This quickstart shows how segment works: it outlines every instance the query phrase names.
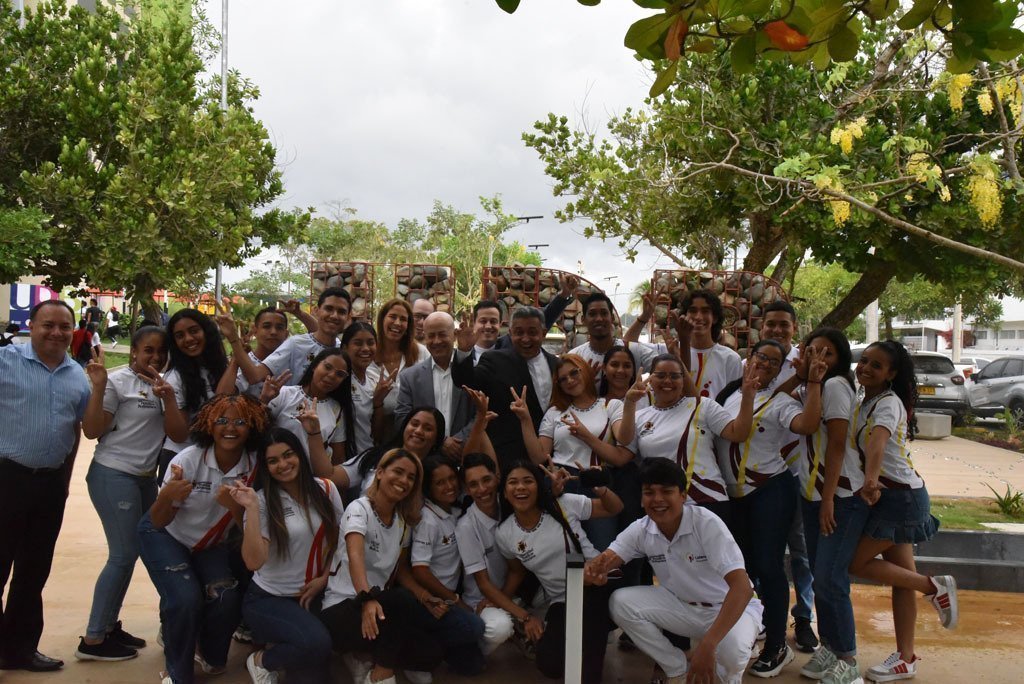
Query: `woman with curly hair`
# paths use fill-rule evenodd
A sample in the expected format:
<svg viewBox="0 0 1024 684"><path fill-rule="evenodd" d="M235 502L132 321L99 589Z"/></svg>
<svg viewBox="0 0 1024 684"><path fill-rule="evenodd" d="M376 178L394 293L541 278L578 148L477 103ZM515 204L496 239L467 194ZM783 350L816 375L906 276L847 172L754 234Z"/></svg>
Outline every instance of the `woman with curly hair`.
<svg viewBox="0 0 1024 684"><path fill-rule="evenodd" d="M270 420L262 404L245 395L217 395L200 409L191 423L193 443L173 458L153 506L138 524L140 555L160 596L160 611L166 667L163 684L192 684L194 657L209 674L223 672L233 632L240 621L242 596L237 568L241 566L239 548L228 540L233 525L242 523L242 508L234 500L229 491L240 483L251 486Z"/></svg>
<svg viewBox="0 0 1024 684"><path fill-rule="evenodd" d="M429 353L426 348L415 341L412 308L408 302L400 298L392 298L382 306L377 317L377 331L376 364L380 370L380 376L375 395L382 396L382 399L374 398L374 409L383 413L379 416L382 426L378 434L390 436L393 427L395 410L397 406L400 385L399 374L405 368L429 358Z"/></svg>
<svg viewBox="0 0 1024 684"><path fill-rule="evenodd" d="M957 587L953 576L925 576L916 571L912 545L932 539L940 522L930 514L929 496L923 480L914 468L908 445L916 430L913 412L917 396L917 386L912 359L904 347L894 340L872 343L863 352L855 370L864 395L855 408L851 421L849 443L859 454L864 467L864 483L859 495L872 507L864 531L850 567L850 574L892 587L893 616L897 650L880 664L868 669L866 678L880 682L911 678L916 674L917 660L914 643L918 593L927 596L938 613L942 627L953 629L958 621ZM851 668L850 681L856 679L856 668Z"/></svg>
<svg viewBox="0 0 1024 684"><path fill-rule="evenodd" d="M158 480L163 481L169 463L174 456L190 445L189 424L204 403L215 394L218 383L229 365L218 327L214 321L198 310L187 308L175 313L168 321L167 328L169 364L163 380L173 392L158 392L164 404L165 413L164 426L167 437L159 458Z"/></svg>
<svg viewBox="0 0 1024 684"><path fill-rule="evenodd" d="M242 483L231 489L231 495L245 510L242 558L254 575L243 600L242 613L255 641L267 646L248 655L247 667L254 682L274 682L277 672L284 671L291 684L318 684L329 681L330 636L326 628L310 609L324 591L338 539L339 521L344 511L338 488L327 479L314 477L301 440L291 431L278 427L270 430L266 449L257 464L257 479L263 485L259 493ZM319 420L314 411L308 411L303 417L303 427L311 432L318 430Z"/></svg>

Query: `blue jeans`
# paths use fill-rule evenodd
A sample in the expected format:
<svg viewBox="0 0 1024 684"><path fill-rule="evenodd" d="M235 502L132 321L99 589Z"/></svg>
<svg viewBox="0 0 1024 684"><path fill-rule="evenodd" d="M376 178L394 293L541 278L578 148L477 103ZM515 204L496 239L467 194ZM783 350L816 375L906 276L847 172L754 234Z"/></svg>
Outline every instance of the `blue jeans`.
<svg viewBox="0 0 1024 684"><path fill-rule="evenodd" d="M108 546L108 558L96 582L86 636L91 639L101 639L115 627L124 598L132 577L139 550L137 529L139 521L156 499L157 487L155 478L129 474L91 461L86 480L90 498L101 521Z"/></svg>
<svg viewBox="0 0 1024 684"><path fill-rule="evenodd" d="M748 573L758 584L758 593L764 607L763 619L766 632L765 650L772 653L785 645L789 600L789 583L785 571L785 554L787 539L797 502L797 480L787 471L771 478L755 491L745 496L733 499L732 511L735 537L742 551Z"/></svg>
<svg viewBox="0 0 1024 684"><path fill-rule="evenodd" d="M789 549L790 569L796 596L796 601L791 611L792 617L811 620L813 614L812 609L814 602L812 564L809 559L808 547L811 542L806 537L802 519L802 507L799 503L795 508L795 512L793 522L789 531L787 543ZM798 501L803 502L803 497L798 493Z"/></svg>
<svg viewBox="0 0 1024 684"><path fill-rule="evenodd" d="M420 628L433 634L442 643L444 650L444 660L452 671L463 676L473 676L481 673L485 666L485 661L480 645L484 632L484 621L476 614L457 605L452 606L438 621L424 606L418 604L418 610L414 612L414 623Z"/></svg>
<svg viewBox="0 0 1024 684"><path fill-rule="evenodd" d="M317 684L330 681L329 662L332 647L330 634L318 617L300 605L297 598L271 595L253 582L249 586L243 599L242 612L245 623L251 631L255 642L268 644L263 656L263 667L274 672L285 671L290 684Z"/></svg>
<svg viewBox="0 0 1024 684"><path fill-rule="evenodd" d="M819 522L820 502L803 502L803 517L805 533L808 544L808 554L814 569L815 606L818 614L818 631L821 642L838 657L852 657L856 655L856 637L854 612L850 596L850 579L848 569L859 543L870 509L860 496L855 495L836 499L834 505L835 530L829 536L821 536Z"/></svg>
<svg viewBox="0 0 1024 684"><path fill-rule="evenodd" d="M154 527L148 513L140 520L138 528L141 557L160 596L160 616L163 634L166 669L175 684L193 684L194 655L197 649L207 663L216 667L225 666L233 633L241 619L242 590L239 585L240 579L235 573L231 556L239 551L222 543L195 553L176 540L164 529Z"/></svg>

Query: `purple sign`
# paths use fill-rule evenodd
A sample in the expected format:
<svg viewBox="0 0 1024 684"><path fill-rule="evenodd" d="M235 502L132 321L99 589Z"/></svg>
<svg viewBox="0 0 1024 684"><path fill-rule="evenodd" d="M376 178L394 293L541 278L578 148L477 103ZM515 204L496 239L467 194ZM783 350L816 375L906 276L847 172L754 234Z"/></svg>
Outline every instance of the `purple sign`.
<svg viewBox="0 0 1024 684"><path fill-rule="evenodd" d="M43 301L60 298L59 293L47 287L38 285L12 284L10 288L10 322L18 324L21 330L27 331L28 327L29 314L32 307Z"/></svg>

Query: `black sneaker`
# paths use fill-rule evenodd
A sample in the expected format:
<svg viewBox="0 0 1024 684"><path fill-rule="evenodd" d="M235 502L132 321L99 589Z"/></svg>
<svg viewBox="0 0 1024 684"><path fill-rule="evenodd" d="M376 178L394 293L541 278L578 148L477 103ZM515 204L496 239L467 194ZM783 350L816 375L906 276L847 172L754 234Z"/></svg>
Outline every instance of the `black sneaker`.
<svg viewBox="0 0 1024 684"><path fill-rule="evenodd" d="M750 667L749 672L751 675L762 678L769 678L774 677L781 673L784 667L794 660L795 656L792 650L788 645L783 645L782 648L773 653L769 653L766 648L762 650L755 663Z"/></svg>
<svg viewBox="0 0 1024 684"><path fill-rule="evenodd" d="M147 643L144 639L135 636L123 630L121 621L118 621L113 629L107 636L119 643L130 648L139 649L146 647Z"/></svg>
<svg viewBox="0 0 1024 684"><path fill-rule="evenodd" d="M119 643L109 636L103 642L93 645L87 644L82 637L74 655L78 660L106 661L122 661L132 659L138 656L138 650Z"/></svg>
<svg viewBox="0 0 1024 684"><path fill-rule="evenodd" d="M804 618L795 618L793 625L794 628L795 640L798 650L805 653L813 653L820 643L811 625L811 620Z"/></svg>

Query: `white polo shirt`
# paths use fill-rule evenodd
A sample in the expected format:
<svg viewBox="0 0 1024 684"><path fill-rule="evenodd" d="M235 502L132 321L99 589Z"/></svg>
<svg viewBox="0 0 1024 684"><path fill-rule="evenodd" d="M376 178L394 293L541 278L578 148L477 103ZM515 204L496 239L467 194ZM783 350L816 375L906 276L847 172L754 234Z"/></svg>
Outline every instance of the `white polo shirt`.
<svg viewBox="0 0 1024 684"><path fill-rule="evenodd" d="M126 367L110 372L104 391L103 410L113 416L110 425L98 441L94 453L94 460L104 466L136 476L156 476L158 456L164 439L163 407L160 400L153 393L151 384L144 381L130 368Z"/></svg>
<svg viewBox="0 0 1024 684"><path fill-rule="evenodd" d="M360 382L354 373L351 377L354 439L355 443L352 453L357 455L373 446L372 429L373 395L380 377L380 367L375 363L371 363L366 369L365 382Z"/></svg>
<svg viewBox="0 0 1024 684"><path fill-rule="evenodd" d="M185 395L184 382L177 369L172 369L163 375L165 381L173 388L177 407L185 412L189 425L198 411L185 411L186 400ZM217 382L206 368L202 368L200 372L205 385L205 399L207 400L215 395ZM169 437L165 438L162 448L177 453L194 443L189 435L184 442L175 442Z"/></svg>
<svg viewBox="0 0 1024 684"><path fill-rule="evenodd" d="M313 359L321 352L327 349L338 346L338 340L334 339L333 344L329 347L322 344L315 338L313 333L289 336L272 354L261 362L269 369L272 375L277 376L289 369L292 374L287 383L289 385L297 385Z"/></svg>
<svg viewBox="0 0 1024 684"><path fill-rule="evenodd" d="M714 441L734 418L726 410L710 399L702 398L699 402L694 397L684 397L673 406L665 408L651 406L637 412L635 421L636 429L634 440L627 448L642 459L667 458L679 464L686 474L689 482L687 503L701 504L729 500L728 492L714 452Z"/></svg>
<svg viewBox="0 0 1024 684"><path fill-rule="evenodd" d="M811 435L793 435L796 444L790 455L799 480L801 494L807 501L820 501L825 481L825 463L828 440L827 422L834 419L849 421L855 401L855 393L849 382L841 377L832 377L822 385L822 419L816 431ZM849 497L863 486L863 477L856 451L847 449L843 464L836 493L840 497ZM801 385L797 391L802 404L806 402L806 385Z"/></svg>
<svg viewBox="0 0 1024 684"><path fill-rule="evenodd" d="M647 515L632 523L610 544L609 549L626 562L638 558L648 558L660 586L664 587L682 602L694 604L709 604L713 607L720 607L728 594L729 586L724 578L730 572L745 568L742 554L724 522L714 513L702 507L684 507L679 528L670 541ZM745 612L756 618L759 625L763 606L754 596L747 605Z"/></svg>
<svg viewBox="0 0 1024 684"><path fill-rule="evenodd" d="M864 400L855 408L851 425L851 439L857 452L867 454L867 444L870 433L875 427L883 427L890 431L890 436L885 445L879 482L883 488L905 488L916 489L924 487L924 481L913 466L907 435L908 424L907 413L901 401L890 389L868 400Z"/></svg>
<svg viewBox="0 0 1024 684"><path fill-rule="evenodd" d="M585 466L601 464L591 448L579 439L571 434L568 425L561 419L566 418L570 419L573 413L582 422L593 435L608 443L614 443L613 428L622 418L623 403L616 399L597 399L589 408L581 409L571 406L563 412L553 405L544 413L537 435L552 439L552 459L557 465L577 468L577 462Z"/></svg>
<svg viewBox="0 0 1024 684"><path fill-rule="evenodd" d="M373 509L369 499L362 496L347 507L340 523L338 550L335 555L335 567L329 579L323 603L324 609L348 599L358 596L352 580L345 537L351 532L363 535L366 575L369 587L385 588L398 562L402 549L409 547L411 534L403 518L395 511L391 525L385 526Z"/></svg>
<svg viewBox="0 0 1024 684"><path fill-rule="evenodd" d="M306 455L309 459L308 433L296 416L300 413L303 403L313 401L300 386L293 385L282 387L277 397L270 401L267 407L275 426L286 429L295 434L306 448ZM321 438L325 447L337 443L344 443L346 439L346 430L341 407L334 399L328 397L317 401L317 411L321 428Z"/></svg>
<svg viewBox="0 0 1024 684"><path fill-rule="evenodd" d="M263 566L255 572L252 579L263 590L275 596L298 596L305 584L322 574L328 560L325 556L328 546L322 518L312 506L304 510L284 489L279 489L281 509L288 536L288 549L282 558L270 535L265 490L258 492L261 536L270 543L267 559ZM328 495L333 506L335 520L343 516L344 507L337 488L327 479L317 478L316 482Z"/></svg>
<svg viewBox="0 0 1024 684"><path fill-rule="evenodd" d="M496 543L503 557L518 559L525 568L535 575L545 593L547 603L565 602L565 577L567 553L575 551L575 547L561 524L543 511L536 527L530 530L522 529L513 514L499 526L496 535ZM592 512L592 502L588 497L572 494L564 494L557 499L572 532L579 541L586 559L595 558L598 554L580 525L580 521L590 519Z"/></svg>
<svg viewBox="0 0 1024 684"><path fill-rule="evenodd" d="M638 343L629 344L620 339L615 339L612 345L628 348L633 355L638 367L636 371L650 372L650 363L660 352L657 346ZM606 353L593 350L589 341L574 348L569 353L577 355L584 359L589 365L602 364ZM595 386L599 385L604 371L597 371L595 375Z"/></svg>
<svg viewBox="0 0 1024 684"><path fill-rule="evenodd" d="M244 452L236 465L226 472L221 471L214 455L213 447L204 448L194 445L184 449L171 460L170 466L179 465L182 470L182 479L193 482L193 490L176 511L175 516L165 529L175 540L194 551L212 546L222 541L231 524L229 512L217 502L216 497L222 484L230 486L240 479L250 484L254 478L257 459L255 452ZM169 467L164 478L164 485L175 476L173 468Z"/></svg>
<svg viewBox="0 0 1024 684"><path fill-rule="evenodd" d="M753 425L750 435L743 443L733 443L723 439L717 440L716 445L720 468L732 498L738 498L751 493L764 484L772 477L786 471L788 466L782 456L782 447L790 442L792 434L789 429L792 420L802 412L802 406L789 395L776 392L770 387L757 392L754 399ZM727 400L724 407L731 417L738 415L742 398L741 390L737 389Z"/></svg>
<svg viewBox="0 0 1024 684"><path fill-rule="evenodd" d="M455 506L450 513L433 503L428 501L423 506L421 520L413 532L410 557L412 566L427 566L436 579L450 591L457 591L462 568L456 533L456 523L461 513L461 509Z"/></svg>
<svg viewBox="0 0 1024 684"><path fill-rule="evenodd" d="M507 574L507 562L496 545L496 537L499 521L489 516L478 508L475 503L469 507L464 515L458 519L455 530L458 548L465 574L463 589L463 600L473 609L485 598L473 576L477 572L486 571L492 584L500 589L504 584Z"/></svg>
<svg viewBox="0 0 1024 684"><path fill-rule="evenodd" d="M711 348L703 349L690 348L691 359L690 374L701 397L709 397L713 400L730 382L742 378L743 370L741 358L735 351L716 342Z"/></svg>

